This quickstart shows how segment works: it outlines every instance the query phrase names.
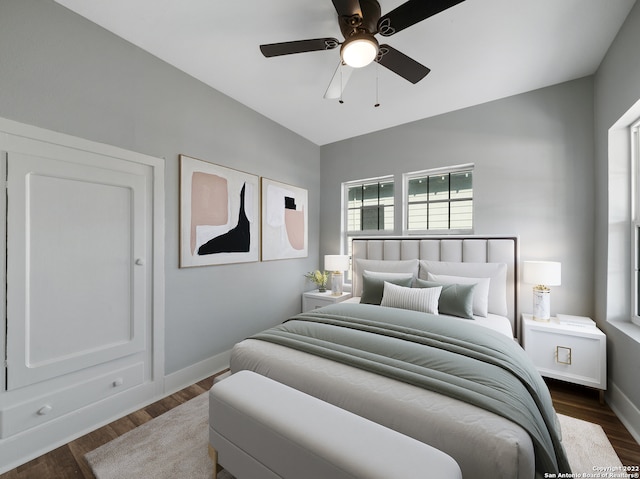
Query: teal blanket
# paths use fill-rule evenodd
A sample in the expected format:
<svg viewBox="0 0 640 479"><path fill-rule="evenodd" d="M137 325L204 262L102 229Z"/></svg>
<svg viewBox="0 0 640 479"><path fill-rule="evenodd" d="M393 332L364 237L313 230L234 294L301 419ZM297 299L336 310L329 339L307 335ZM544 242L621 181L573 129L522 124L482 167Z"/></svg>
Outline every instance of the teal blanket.
<svg viewBox="0 0 640 479"><path fill-rule="evenodd" d="M411 311L364 304L343 303L329 306L295 316L286 322L256 335L252 338L279 344L386 376L464 401L509 419L527 431L532 439L536 454L536 469L541 473L570 473L570 468L561 440L548 388L523 350L514 340L469 321L453 320L446 317Z"/></svg>

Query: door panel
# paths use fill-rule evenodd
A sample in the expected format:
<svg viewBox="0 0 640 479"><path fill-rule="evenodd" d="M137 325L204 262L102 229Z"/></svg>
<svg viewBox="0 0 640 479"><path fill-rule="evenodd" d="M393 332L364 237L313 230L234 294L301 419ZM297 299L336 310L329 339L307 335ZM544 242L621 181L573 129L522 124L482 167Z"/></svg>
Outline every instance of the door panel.
<svg viewBox="0 0 640 479"><path fill-rule="evenodd" d="M146 223L145 219L146 179L139 171L113 170L80 161L83 153L70 151L64 160L13 153L8 154L7 321L7 387L14 389L142 351L145 347L146 286L145 261Z"/></svg>

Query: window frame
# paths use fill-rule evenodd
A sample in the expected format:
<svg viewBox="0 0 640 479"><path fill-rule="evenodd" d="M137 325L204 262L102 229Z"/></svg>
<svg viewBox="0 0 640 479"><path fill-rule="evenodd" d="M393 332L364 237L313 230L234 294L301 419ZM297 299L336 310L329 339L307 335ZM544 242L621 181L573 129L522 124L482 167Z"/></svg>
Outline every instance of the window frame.
<svg viewBox="0 0 640 479"><path fill-rule="evenodd" d="M342 187L342 219L343 231L345 238L356 236L365 236L386 235L393 234L395 230L396 206L395 190L396 186L394 175L385 175L379 177L343 182ZM377 229L357 230L351 231L348 229L349 215L349 200L348 195L349 189L355 186L373 183L393 183L394 187L393 206L392 204L393 214L392 229Z"/></svg>
<svg viewBox="0 0 640 479"><path fill-rule="evenodd" d="M397 212L396 208L397 204L396 185L396 181L394 175L384 175L377 177L348 181L342 183L341 212L342 217L341 222L342 226L341 231L341 237L342 249L349 257L351 263L352 255L351 247L352 241L355 237L364 236L368 237L375 236L386 236L394 234L396 227L395 225ZM392 229L364 230L349 231L348 226L348 220L349 203L348 195L350 186L351 187L375 182L379 183L384 182L393 182L394 187L393 206L393 212L394 216ZM349 272L345 278L345 284L350 284L351 280L350 276L351 266Z"/></svg>
<svg viewBox="0 0 640 479"><path fill-rule="evenodd" d="M475 211L473 203L474 196L472 187L472 194L470 198L472 202L471 211L472 216L471 221L471 228L465 228L453 229L449 228L433 229L409 229L409 182L414 179L432 176L456 174L469 171L473 175L475 165L471 163L449 167L435 168L411 172L403 174L402 183L402 235L443 235L472 234L474 230L475 218ZM450 206L452 202L456 202L459 200L453 200L449 197L447 201Z"/></svg>
<svg viewBox="0 0 640 479"><path fill-rule="evenodd" d="M640 327L640 221L640 118L629 126L631 153L631 206L631 272L631 321Z"/></svg>

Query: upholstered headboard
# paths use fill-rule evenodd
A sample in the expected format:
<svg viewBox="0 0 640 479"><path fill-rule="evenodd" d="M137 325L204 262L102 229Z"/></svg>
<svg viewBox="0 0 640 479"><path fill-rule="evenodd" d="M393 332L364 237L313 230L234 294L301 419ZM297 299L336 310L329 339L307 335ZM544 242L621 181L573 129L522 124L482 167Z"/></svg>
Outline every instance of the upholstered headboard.
<svg viewBox="0 0 640 479"><path fill-rule="evenodd" d="M512 324L514 335L518 337L517 324L518 307L517 303L518 291L518 239L514 236L475 236L415 237L379 237L357 238L352 241L353 285L353 291L360 291L362 278L357 275L355 266L357 259L376 260L388 260L397 261L414 259L432 261L474 263L502 263L507 265L507 316Z"/></svg>

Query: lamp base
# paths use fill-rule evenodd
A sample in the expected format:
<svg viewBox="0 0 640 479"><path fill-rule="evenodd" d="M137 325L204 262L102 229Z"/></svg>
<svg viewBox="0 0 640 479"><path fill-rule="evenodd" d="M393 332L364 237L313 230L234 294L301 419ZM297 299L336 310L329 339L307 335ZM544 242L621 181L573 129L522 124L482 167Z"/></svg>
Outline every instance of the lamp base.
<svg viewBox="0 0 640 479"><path fill-rule="evenodd" d="M547 322L550 321L550 291L544 291L533 289L533 319L537 321L543 321Z"/></svg>
<svg viewBox="0 0 640 479"><path fill-rule="evenodd" d="M331 275L331 287L332 295L337 296L342 295L343 291L343 274L340 272L333 272Z"/></svg>

